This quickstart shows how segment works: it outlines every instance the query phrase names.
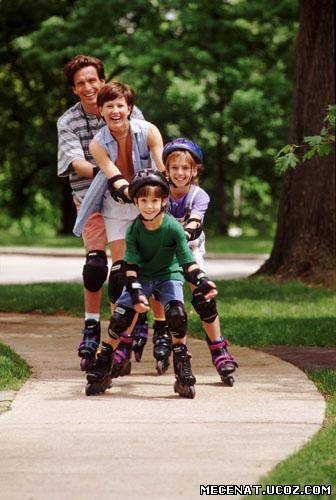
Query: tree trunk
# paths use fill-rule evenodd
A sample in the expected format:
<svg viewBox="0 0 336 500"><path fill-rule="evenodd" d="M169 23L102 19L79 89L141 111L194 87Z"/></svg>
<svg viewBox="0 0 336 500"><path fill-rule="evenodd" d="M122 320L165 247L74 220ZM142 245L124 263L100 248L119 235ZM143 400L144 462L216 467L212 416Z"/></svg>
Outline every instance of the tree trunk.
<svg viewBox="0 0 336 500"><path fill-rule="evenodd" d="M280 200L277 229L273 249L270 257L257 274L270 274L286 279L301 279L308 282L331 286L334 278L335 250L335 161L334 154L323 158L315 157L293 169L288 170L284 178ZM296 48L296 65L293 107L289 135L289 144L301 144L305 136L318 135L321 129L328 104L333 104L335 100L334 57L334 40L333 36L334 18L334 9L332 0L302 0L300 8L300 25Z"/></svg>
<svg viewBox="0 0 336 500"><path fill-rule="evenodd" d="M61 211L62 209L61 218L61 227L58 233L64 235L72 234L72 229L73 229L77 213L74 205L68 178L62 178L62 200Z"/></svg>

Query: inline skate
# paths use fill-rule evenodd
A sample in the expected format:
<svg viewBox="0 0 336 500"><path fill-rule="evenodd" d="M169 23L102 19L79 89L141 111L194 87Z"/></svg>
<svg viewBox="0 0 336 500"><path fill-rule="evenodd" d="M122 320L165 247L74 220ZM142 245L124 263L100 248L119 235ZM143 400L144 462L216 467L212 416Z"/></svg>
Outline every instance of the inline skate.
<svg viewBox="0 0 336 500"><path fill-rule="evenodd" d="M81 359L80 363L80 367L82 371L88 371L91 367L94 361L96 356L96 352L99 346L100 340L100 336L101 332L100 323L93 319L89 319L85 321L85 325L83 331L83 338L78 348L78 355Z"/></svg>
<svg viewBox="0 0 336 500"><path fill-rule="evenodd" d="M172 348L172 344L171 335L169 331L168 327L165 321L155 321L154 325L153 340L153 355L156 361L156 368L158 375L160 375L166 372L170 364L169 359L171 352Z"/></svg>
<svg viewBox="0 0 336 500"><path fill-rule="evenodd" d="M129 375L131 372L131 363L132 341L132 337L125 334L120 336L120 341L118 346L114 352L111 373L111 378L117 378L120 376Z"/></svg>
<svg viewBox="0 0 336 500"><path fill-rule="evenodd" d="M103 393L112 386L111 370L113 355L113 350L111 345L104 342L103 341L101 350L96 359L91 366L90 369L87 373L87 384L85 390L86 395L88 396L96 394Z"/></svg>
<svg viewBox="0 0 336 500"><path fill-rule="evenodd" d="M174 386L174 392L179 394L182 397L194 399L195 395L195 387L196 379L192 373L190 361L191 357L187 350L186 346L182 344L174 344L173 347L173 355L174 369L176 380Z"/></svg>
<svg viewBox="0 0 336 500"><path fill-rule="evenodd" d="M143 351L148 339L148 329L147 314L143 313L138 315L139 317L132 334L133 341L132 345L132 349L134 356L135 361L140 362L142 357Z"/></svg>
<svg viewBox="0 0 336 500"><path fill-rule="evenodd" d="M216 368L219 375L223 383L227 385L232 387L235 381L232 374L238 368L238 364L232 355L230 355L227 349L228 341L224 339L215 342L211 342L207 337L207 342L209 347L213 363Z"/></svg>

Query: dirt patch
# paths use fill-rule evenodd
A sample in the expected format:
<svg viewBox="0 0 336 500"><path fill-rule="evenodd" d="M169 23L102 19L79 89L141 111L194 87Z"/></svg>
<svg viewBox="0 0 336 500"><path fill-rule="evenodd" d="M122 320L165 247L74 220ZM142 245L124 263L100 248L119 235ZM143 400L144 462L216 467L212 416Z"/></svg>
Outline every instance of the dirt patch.
<svg viewBox="0 0 336 500"><path fill-rule="evenodd" d="M303 346L271 346L258 349L266 353L276 356L285 361L289 362L303 370L324 369L332 369L336 370L336 347L325 347Z"/></svg>

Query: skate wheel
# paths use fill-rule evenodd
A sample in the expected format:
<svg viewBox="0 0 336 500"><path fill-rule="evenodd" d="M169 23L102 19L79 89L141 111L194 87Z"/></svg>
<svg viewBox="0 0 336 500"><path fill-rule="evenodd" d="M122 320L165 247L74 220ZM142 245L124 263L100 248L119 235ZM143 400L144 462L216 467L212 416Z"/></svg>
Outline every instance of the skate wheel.
<svg viewBox="0 0 336 500"><path fill-rule="evenodd" d="M196 393L195 388L194 386L185 386L181 385L177 380L174 385L174 392L179 394L182 397L192 399L194 398Z"/></svg>
<svg viewBox="0 0 336 500"><path fill-rule="evenodd" d="M162 375L164 373L163 366L163 361L158 361L157 364L156 368L157 372L158 375ZM175 387L174 385L174 389L176 393Z"/></svg>
<svg viewBox="0 0 336 500"><path fill-rule="evenodd" d="M84 358L82 358L80 362L80 367L81 371L87 371L87 360Z"/></svg>
<svg viewBox="0 0 336 500"><path fill-rule="evenodd" d="M222 380L224 384L230 386L231 388L234 384L234 378L232 376L228 376L226 377L222 377Z"/></svg>
<svg viewBox="0 0 336 500"><path fill-rule="evenodd" d="M95 393L93 392L92 391L92 384L88 383L87 385L86 383L85 392L86 396L89 396Z"/></svg>
<svg viewBox="0 0 336 500"><path fill-rule="evenodd" d="M82 358L80 362L80 365L81 371L85 371L85 372L89 371L93 363L94 359L92 358Z"/></svg>
<svg viewBox="0 0 336 500"><path fill-rule="evenodd" d="M194 386L190 386L189 388L188 395L187 397L191 399L195 398L195 394L196 394L195 388Z"/></svg>
<svg viewBox="0 0 336 500"><path fill-rule="evenodd" d="M131 374L131 363L129 360L127 363L122 369L120 373L120 376L123 376Z"/></svg>
<svg viewBox="0 0 336 500"><path fill-rule="evenodd" d="M141 356L139 352L138 351L134 351L134 357L135 361L139 363L141 360Z"/></svg>
<svg viewBox="0 0 336 500"><path fill-rule="evenodd" d="M163 360L157 361L157 365L156 368L158 375L160 375L164 374L167 370L169 366L169 359L165 359L167 360Z"/></svg>

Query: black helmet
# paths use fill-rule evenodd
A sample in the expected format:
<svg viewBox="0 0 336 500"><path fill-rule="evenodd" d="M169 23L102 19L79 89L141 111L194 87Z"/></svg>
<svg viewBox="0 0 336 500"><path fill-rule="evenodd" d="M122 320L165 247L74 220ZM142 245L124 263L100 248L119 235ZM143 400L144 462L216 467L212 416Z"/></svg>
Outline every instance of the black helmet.
<svg viewBox="0 0 336 500"><path fill-rule="evenodd" d="M193 157L197 164L201 164L203 161L203 153L201 149L198 144L193 142L188 139L184 138L177 138L170 142L165 145L163 151L162 155L163 163L167 163L166 162L168 155L175 151L188 151Z"/></svg>
<svg viewBox="0 0 336 500"><path fill-rule="evenodd" d="M147 185L155 186L159 186L163 189L164 193L168 198L169 194L169 185L167 180L161 172L151 169L144 169L137 172L133 177L130 182L129 187L129 195L132 200L135 197L138 190L144 186L149 186Z"/></svg>

